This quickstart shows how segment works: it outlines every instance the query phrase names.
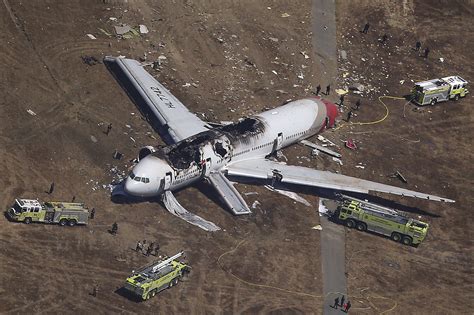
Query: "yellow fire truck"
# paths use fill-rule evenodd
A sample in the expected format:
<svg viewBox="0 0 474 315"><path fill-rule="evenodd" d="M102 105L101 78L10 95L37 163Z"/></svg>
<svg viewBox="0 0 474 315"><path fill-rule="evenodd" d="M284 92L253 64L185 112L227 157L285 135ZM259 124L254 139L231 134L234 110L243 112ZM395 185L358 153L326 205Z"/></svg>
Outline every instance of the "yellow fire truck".
<svg viewBox="0 0 474 315"><path fill-rule="evenodd" d="M405 216L395 210L379 205L344 195L340 195L340 204L335 211L330 214L350 228L355 228L361 231L370 231L387 236L397 242L401 242L406 245L417 245L425 239L429 226L428 224Z"/></svg>
<svg viewBox="0 0 474 315"><path fill-rule="evenodd" d="M26 224L33 222L39 222L51 224L58 224L62 226L74 226L77 224L87 224L89 217L89 210L83 203L61 202L49 202L41 203L35 199L15 199L15 202L11 209L7 210L7 215L11 221L23 222Z"/></svg>
<svg viewBox="0 0 474 315"><path fill-rule="evenodd" d="M133 272L131 276L127 278L124 287L124 289L143 300L147 300L163 290L174 286L178 284L178 282L185 274L190 272L190 267L184 263L177 260L184 254L182 251L177 254L161 261L159 261Z"/></svg>
<svg viewBox="0 0 474 315"><path fill-rule="evenodd" d="M451 99L457 100L461 97L465 97L469 92L467 88L468 82L459 76L450 76L439 79L435 79L416 83L412 93L412 98L415 103L419 105L425 105L429 104L434 105L439 102Z"/></svg>

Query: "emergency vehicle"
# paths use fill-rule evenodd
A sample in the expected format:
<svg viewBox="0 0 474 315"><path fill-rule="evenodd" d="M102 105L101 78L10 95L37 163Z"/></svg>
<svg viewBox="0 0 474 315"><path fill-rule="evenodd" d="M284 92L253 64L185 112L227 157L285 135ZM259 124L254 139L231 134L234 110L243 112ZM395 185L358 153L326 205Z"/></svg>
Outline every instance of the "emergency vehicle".
<svg viewBox="0 0 474 315"><path fill-rule="evenodd" d="M163 290L175 286L184 275L190 272L190 267L186 264L177 260L184 254L182 251L173 256L154 263L140 269L140 270L132 272L132 275L126 279L124 289L143 300L147 300Z"/></svg>
<svg viewBox="0 0 474 315"><path fill-rule="evenodd" d="M39 222L51 224L58 224L62 226L74 226L78 224L87 224L89 217L89 211L84 203L60 202L49 202L41 203L35 199L15 199L15 203L7 212L9 219L13 221L22 222L26 224L33 222Z"/></svg>
<svg viewBox="0 0 474 315"><path fill-rule="evenodd" d="M397 242L401 242L406 245L416 245L422 242L426 237L429 226L428 224L408 217L397 211L386 207L344 195L340 195L340 203L336 210L331 214L343 223L350 228L355 228L361 231L370 231L387 236Z"/></svg>
<svg viewBox="0 0 474 315"><path fill-rule="evenodd" d="M457 100L461 97L466 96L469 92L467 88L468 82L459 76L450 76L439 79L435 79L416 83L412 93L412 100L419 105L425 105L429 104L434 105L439 102L446 101L452 99Z"/></svg>

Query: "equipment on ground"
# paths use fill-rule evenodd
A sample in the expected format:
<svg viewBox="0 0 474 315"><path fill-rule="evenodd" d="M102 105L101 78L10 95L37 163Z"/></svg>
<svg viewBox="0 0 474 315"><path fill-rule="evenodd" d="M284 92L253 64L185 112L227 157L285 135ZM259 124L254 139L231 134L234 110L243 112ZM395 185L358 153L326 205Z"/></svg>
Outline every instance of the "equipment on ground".
<svg viewBox="0 0 474 315"><path fill-rule="evenodd" d="M8 216L12 221L23 222L27 224L34 222L39 222L51 224L58 224L62 226L74 226L78 224L87 224L89 217L89 211L84 203L62 202L49 202L41 203L35 199L15 199L14 206L7 211Z"/></svg>
<svg viewBox="0 0 474 315"><path fill-rule="evenodd" d="M429 104L434 105L439 102L451 99L457 100L461 97L466 96L469 92L467 88L468 82L459 76L450 76L439 79L435 79L416 83L412 93L412 98L415 103L419 105L425 105Z"/></svg>
<svg viewBox="0 0 474 315"><path fill-rule="evenodd" d="M127 278L124 287L126 290L134 295L139 297L143 300L147 300L166 288L170 288L178 284L178 282L185 274L190 272L190 267L184 263L177 260L184 254L182 251L177 254L166 259L156 262L141 269L135 272L131 276Z"/></svg>
<svg viewBox="0 0 474 315"><path fill-rule="evenodd" d="M425 239L429 226L428 224L408 217L395 210L366 201L361 200L345 195L340 195L341 202L335 211L330 214L337 219L350 228L356 228L361 231L371 231L388 236L393 240L397 242L401 242L406 245L416 245L420 243Z"/></svg>

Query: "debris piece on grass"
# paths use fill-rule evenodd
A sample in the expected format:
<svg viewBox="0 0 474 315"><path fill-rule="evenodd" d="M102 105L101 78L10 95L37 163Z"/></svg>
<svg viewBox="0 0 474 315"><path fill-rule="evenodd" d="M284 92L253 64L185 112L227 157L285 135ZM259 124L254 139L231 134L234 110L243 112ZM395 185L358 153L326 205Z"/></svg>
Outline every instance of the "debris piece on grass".
<svg viewBox="0 0 474 315"><path fill-rule="evenodd" d="M254 201L251 207L253 208L251 209L256 209L257 206L260 205L260 202L256 200L257 201Z"/></svg>
<svg viewBox="0 0 474 315"><path fill-rule="evenodd" d="M139 32L142 34L147 34L149 31L146 25L139 25Z"/></svg>
<svg viewBox="0 0 474 315"><path fill-rule="evenodd" d="M291 16L287 13L283 13L281 16L282 18L286 18Z"/></svg>
<svg viewBox="0 0 474 315"><path fill-rule="evenodd" d="M91 134L90 138L92 142L97 143L98 141L96 137L92 135Z"/></svg>
<svg viewBox="0 0 474 315"><path fill-rule="evenodd" d="M90 66L97 65L95 64L100 64L101 62L93 56L81 56L82 61L86 64Z"/></svg>
<svg viewBox="0 0 474 315"><path fill-rule="evenodd" d="M87 35L90 39L95 40L96 38L94 35L90 34L86 34L86 37Z"/></svg>
<svg viewBox="0 0 474 315"><path fill-rule="evenodd" d="M310 229L317 230L321 231L322 230L322 226L321 225L318 225L314 226Z"/></svg>
<svg viewBox="0 0 474 315"><path fill-rule="evenodd" d="M397 170L394 174L390 175L389 176L389 177L398 178L399 178L402 182L407 183L407 180L406 179L401 172Z"/></svg>
<svg viewBox="0 0 474 315"><path fill-rule="evenodd" d="M326 148L313 143L307 140L301 140L300 143L304 145L320 151L329 155L341 158L341 154Z"/></svg>
<svg viewBox="0 0 474 315"><path fill-rule="evenodd" d="M345 141L344 142L346 147L352 150L356 150L357 148L357 146L353 140L354 139L349 139Z"/></svg>
<svg viewBox="0 0 474 315"><path fill-rule="evenodd" d="M124 24L121 26L114 26L115 32L118 35L123 35L131 31L132 28L128 25Z"/></svg>
<svg viewBox="0 0 474 315"><path fill-rule="evenodd" d="M28 113L32 116L36 116L36 113L30 109L28 109L27 112Z"/></svg>

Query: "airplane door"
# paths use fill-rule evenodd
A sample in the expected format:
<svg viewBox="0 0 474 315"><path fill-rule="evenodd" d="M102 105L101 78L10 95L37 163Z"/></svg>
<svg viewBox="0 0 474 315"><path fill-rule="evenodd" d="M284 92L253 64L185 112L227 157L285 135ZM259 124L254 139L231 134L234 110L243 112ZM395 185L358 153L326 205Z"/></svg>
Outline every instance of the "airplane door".
<svg viewBox="0 0 474 315"><path fill-rule="evenodd" d="M279 133L276 141L277 142L276 145L276 150L278 150L282 147L283 141L283 134L281 133Z"/></svg>
<svg viewBox="0 0 474 315"><path fill-rule="evenodd" d="M207 158L209 159L206 159L206 161L204 165L204 169L203 172L205 176L209 176L211 171L211 158Z"/></svg>
<svg viewBox="0 0 474 315"><path fill-rule="evenodd" d="M165 177L164 190L168 190L170 188L172 180L172 176L171 172L167 172L169 173L166 173Z"/></svg>

